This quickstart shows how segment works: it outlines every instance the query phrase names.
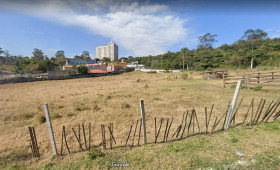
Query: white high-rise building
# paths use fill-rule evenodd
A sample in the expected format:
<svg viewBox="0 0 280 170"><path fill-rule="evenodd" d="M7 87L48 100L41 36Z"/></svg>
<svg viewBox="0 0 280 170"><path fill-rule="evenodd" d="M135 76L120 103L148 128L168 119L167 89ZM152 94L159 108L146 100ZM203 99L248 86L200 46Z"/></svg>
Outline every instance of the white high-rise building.
<svg viewBox="0 0 280 170"><path fill-rule="evenodd" d="M118 47L115 43L111 41L112 42L109 42L107 46L100 46L96 47L96 58L100 58L98 59L102 60L102 58L107 57L111 59L111 61L118 60Z"/></svg>

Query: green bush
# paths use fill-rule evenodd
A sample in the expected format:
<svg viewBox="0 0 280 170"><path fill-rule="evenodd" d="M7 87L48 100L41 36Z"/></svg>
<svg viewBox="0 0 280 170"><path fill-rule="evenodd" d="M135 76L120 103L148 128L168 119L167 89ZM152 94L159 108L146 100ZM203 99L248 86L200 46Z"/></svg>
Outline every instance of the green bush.
<svg viewBox="0 0 280 170"><path fill-rule="evenodd" d="M149 71L146 73L151 74L158 73L155 71Z"/></svg>
<svg viewBox="0 0 280 170"><path fill-rule="evenodd" d="M104 157L105 155L100 149L96 149L94 148L90 150L90 152L85 155L84 158L85 159L93 160L97 158L98 157Z"/></svg>
<svg viewBox="0 0 280 170"><path fill-rule="evenodd" d="M82 65L78 67L77 70L79 74L88 74L88 68L85 66Z"/></svg>
<svg viewBox="0 0 280 170"><path fill-rule="evenodd" d="M188 74L184 73L183 73L181 77L183 78L181 79L188 79Z"/></svg>

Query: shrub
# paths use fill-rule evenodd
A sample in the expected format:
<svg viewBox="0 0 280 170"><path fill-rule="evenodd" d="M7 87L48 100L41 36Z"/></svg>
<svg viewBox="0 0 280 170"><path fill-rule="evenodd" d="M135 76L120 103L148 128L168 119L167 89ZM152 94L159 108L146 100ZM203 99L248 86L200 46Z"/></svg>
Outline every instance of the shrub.
<svg viewBox="0 0 280 170"><path fill-rule="evenodd" d="M92 149L91 149L89 153L86 154L84 158L87 159L93 160L97 158L98 157L104 157L105 155L100 149L96 149L94 148Z"/></svg>
<svg viewBox="0 0 280 170"><path fill-rule="evenodd" d="M157 73L157 71L149 71L146 73L151 74Z"/></svg>
<svg viewBox="0 0 280 170"><path fill-rule="evenodd" d="M262 90L262 86L257 86L252 89L255 91L261 91Z"/></svg>
<svg viewBox="0 0 280 170"><path fill-rule="evenodd" d="M88 68L85 66L82 65L78 67L77 70L79 74L88 74Z"/></svg>
<svg viewBox="0 0 280 170"><path fill-rule="evenodd" d="M183 73L181 77L183 78L181 79L188 79L188 74L184 73Z"/></svg>

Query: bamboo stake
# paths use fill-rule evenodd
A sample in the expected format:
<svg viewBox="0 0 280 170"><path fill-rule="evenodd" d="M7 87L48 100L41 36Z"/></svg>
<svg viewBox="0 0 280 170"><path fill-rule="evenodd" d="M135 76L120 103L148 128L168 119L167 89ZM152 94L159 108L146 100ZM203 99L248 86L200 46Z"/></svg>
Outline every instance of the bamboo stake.
<svg viewBox="0 0 280 170"><path fill-rule="evenodd" d="M134 145L134 141L137 128L138 124L138 121L140 120L137 120L134 133L132 141L132 147Z"/></svg>
<svg viewBox="0 0 280 170"><path fill-rule="evenodd" d="M83 151L83 149L79 139L78 140L78 136L77 136L75 131L72 127L72 130L77 140L82 151Z"/></svg>
<svg viewBox="0 0 280 170"><path fill-rule="evenodd" d="M271 106L274 101L275 100L272 100L269 105L260 123L262 123L269 113L270 112L272 107Z"/></svg>
<svg viewBox="0 0 280 170"><path fill-rule="evenodd" d="M181 136L181 140L183 138L183 134L184 134L187 123L188 111L187 111L185 119L184 123L185 121L185 123Z"/></svg>
<svg viewBox="0 0 280 170"><path fill-rule="evenodd" d="M212 130L211 134L213 134L216 124L217 120L217 116L214 123L214 124L212 128Z"/></svg>
<svg viewBox="0 0 280 170"><path fill-rule="evenodd" d="M130 135L133 125L131 125L130 129L126 142L125 146L126 146L129 139Z"/></svg>
<svg viewBox="0 0 280 170"><path fill-rule="evenodd" d="M263 101L263 98L261 98L261 100L259 104L255 115L253 119L253 123L252 121L253 125L255 121L258 113Z"/></svg>
<svg viewBox="0 0 280 170"><path fill-rule="evenodd" d="M168 137L171 126L173 121L173 116L171 119L170 125L169 125L166 137L166 143L168 141Z"/></svg>
<svg viewBox="0 0 280 170"><path fill-rule="evenodd" d="M113 124L112 122L111 127L108 127L110 133L115 144L116 144L116 141L113 135Z"/></svg>
<svg viewBox="0 0 280 170"><path fill-rule="evenodd" d="M85 149L87 149L87 142L85 132L84 123L82 123L83 132L85 145Z"/></svg>
<svg viewBox="0 0 280 170"><path fill-rule="evenodd" d="M64 138L66 146L68 153L70 153L70 152L67 141L66 139L68 139L66 137L65 126L63 126L63 130Z"/></svg>
<svg viewBox="0 0 280 170"><path fill-rule="evenodd" d="M189 131L191 124L193 116L193 112L192 111L191 115L188 127L188 131L187 136L189 136Z"/></svg>
<svg viewBox="0 0 280 170"><path fill-rule="evenodd" d="M280 100L278 100L278 102L272 113L267 117L266 122L268 122L268 121L273 114L276 110L278 107L280 103Z"/></svg>
<svg viewBox="0 0 280 170"><path fill-rule="evenodd" d="M251 108L253 103L253 98L246 114L245 115L242 125L243 127L246 119L247 119L248 115L249 112Z"/></svg>
<svg viewBox="0 0 280 170"><path fill-rule="evenodd" d="M156 136L155 143L157 142L157 139L160 133L163 120L163 118L160 119L160 124L159 129Z"/></svg>
<svg viewBox="0 0 280 170"><path fill-rule="evenodd" d="M255 124L257 124L259 120L261 114L263 110L264 106L266 102L266 98L265 100L264 98L263 103L260 110L255 122Z"/></svg>
<svg viewBox="0 0 280 170"><path fill-rule="evenodd" d="M194 112L197 124L199 132L200 134L200 128L199 123L195 109Z"/></svg>
<svg viewBox="0 0 280 170"><path fill-rule="evenodd" d="M166 126L164 134L163 142L167 141L165 140L167 132L169 122L169 118L168 117L166 124Z"/></svg>
<svg viewBox="0 0 280 170"><path fill-rule="evenodd" d="M40 158L38 143L37 145L37 140L36 136L35 129L33 126L32 128L34 136L35 144L38 158L39 156Z"/></svg>

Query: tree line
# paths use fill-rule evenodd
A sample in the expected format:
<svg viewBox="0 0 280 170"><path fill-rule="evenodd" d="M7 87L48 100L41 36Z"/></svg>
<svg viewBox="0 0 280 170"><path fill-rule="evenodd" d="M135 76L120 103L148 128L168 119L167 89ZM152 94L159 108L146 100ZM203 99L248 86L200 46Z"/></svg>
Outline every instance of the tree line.
<svg viewBox="0 0 280 170"><path fill-rule="evenodd" d="M124 59L128 62L134 62L138 61L139 64L143 64L146 68L161 69L167 69L165 70L176 69L205 70L210 70L214 68L247 68L251 65L255 67L260 66L280 66L280 38L271 39L267 37L267 33L260 29L252 30L254 29L249 29L244 32L244 35L233 44L224 44L219 47L215 48L212 46L217 42L216 37L219 35L207 33L205 35L197 37L199 43L196 49L189 50L188 48L182 48L181 51L175 52L168 52L163 54L154 56L132 57L132 56L120 58L119 60ZM62 50L57 51L54 57L49 58L44 54L42 50L36 48L34 49L31 57L16 56L12 55L7 50L3 50L0 46L0 71L2 66L11 66L15 72L36 73L47 72L48 70L61 69L66 61L65 52ZM80 60L92 60L88 51L83 51L81 55L77 55L73 58ZM109 62L110 58L104 57L102 61L105 62Z"/></svg>
<svg viewBox="0 0 280 170"><path fill-rule="evenodd" d="M217 42L216 37L219 36L215 34L213 35L209 33L198 37L199 44L196 49L190 50L187 48L183 48L178 52L172 52L168 51L167 53L161 55L140 57L134 57L130 56L126 58L127 62L133 62L138 61L139 64L143 64L146 68L161 69L182 69L182 68L194 70L210 70L214 68L247 68L251 66L251 62L254 67L261 66L280 66L280 38L271 39L267 37L267 33L260 29L252 30L254 29L249 29L244 32L244 35L233 44L224 44L217 48L213 48L213 45Z"/></svg>

